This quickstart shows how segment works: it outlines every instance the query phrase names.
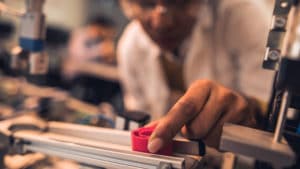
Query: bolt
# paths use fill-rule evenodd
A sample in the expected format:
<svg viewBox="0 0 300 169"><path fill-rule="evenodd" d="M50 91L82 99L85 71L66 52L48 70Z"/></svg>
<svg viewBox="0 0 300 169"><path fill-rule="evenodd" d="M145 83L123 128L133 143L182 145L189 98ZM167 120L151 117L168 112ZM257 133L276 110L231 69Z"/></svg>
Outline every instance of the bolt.
<svg viewBox="0 0 300 169"><path fill-rule="evenodd" d="M280 52L277 50L270 50L268 56L269 59L273 61L278 61L280 57Z"/></svg>
<svg viewBox="0 0 300 169"><path fill-rule="evenodd" d="M275 25L273 25L277 28L284 28L286 26L287 20L285 17L279 16L275 18Z"/></svg>

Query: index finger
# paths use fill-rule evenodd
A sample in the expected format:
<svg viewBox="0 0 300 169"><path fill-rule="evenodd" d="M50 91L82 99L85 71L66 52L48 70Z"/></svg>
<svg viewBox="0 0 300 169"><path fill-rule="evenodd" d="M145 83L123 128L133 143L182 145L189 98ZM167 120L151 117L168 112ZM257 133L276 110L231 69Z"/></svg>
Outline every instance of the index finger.
<svg viewBox="0 0 300 169"><path fill-rule="evenodd" d="M185 95L175 104L169 112L158 124L156 128L150 138L148 146L148 150L153 153L158 152L162 147L170 142L176 134L180 131L183 126L196 117L201 110L204 106L210 94L210 90L207 85L205 88L195 86L189 89Z"/></svg>

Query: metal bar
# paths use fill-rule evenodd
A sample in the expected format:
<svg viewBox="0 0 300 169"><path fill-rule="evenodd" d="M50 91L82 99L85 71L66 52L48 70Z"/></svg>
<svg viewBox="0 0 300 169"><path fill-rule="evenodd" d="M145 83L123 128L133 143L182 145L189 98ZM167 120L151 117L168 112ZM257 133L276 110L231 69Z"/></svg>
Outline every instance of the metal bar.
<svg viewBox="0 0 300 169"><path fill-rule="evenodd" d="M199 152L199 147L198 142L192 142L183 138L178 138L174 141L176 146L175 147L174 156L165 156L145 153L135 152L131 150L131 136L130 132L116 130L103 128L64 123L54 122L44 123L48 128L41 127L42 130L20 129L10 133L9 128L14 125L18 127L19 121L21 126L24 123L24 118L19 118L5 121L0 123L1 132L8 138L10 138L10 142L7 142L7 146L11 146L14 152L21 153L26 153L27 151L31 151L45 153L48 155L52 155L75 160L79 162L83 161L90 165L97 164L97 160L112 163L112 165L126 165L130 164L131 167L152 169L152 166L158 167L162 164L170 164L175 169L189 168L196 162L200 160L198 152ZM33 121L30 117L27 121ZM198 155L193 157L190 155ZM119 166L115 168L120 168Z"/></svg>
<svg viewBox="0 0 300 169"><path fill-rule="evenodd" d="M274 135L273 142L278 143L280 143L282 139L283 129L284 131L285 123L286 119L287 111L289 107L291 99L291 97L288 91L285 91L283 95L282 102L280 108L279 116L278 119Z"/></svg>
<svg viewBox="0 0 300 169"><path fill-rule="evenodd" d="M141 169L139 168L133 167L126 165L118 164L114 164L110 162L99 160L101 159L97 159L84 156L79 156L72 153L68 153L60 151L58 151L50 149L46 149L42 147L37 147L29 145L25 145L24 148L24 150L36 152L40 152L46 154L64 158L67 159L76 161L81 163L84 164L95 166L99 166L111 169L118 169L122 168L135 169Z"/></svg>
<svg viewBox="0 0 300 169"><path fill-rule="evenodd" d="M70 140L67 142L63 142L55 140L50 139L42 134L37 132L27 131L20 132L14 133L14 137L26 143L28 142L31 148L43 148L48 150L51 149L57 152L62 152L68 154L78 154L81 156L88 156L91 158L100 158L97 160L104 160L113 163L125 165L123 164L130 164L135 167L148 166L158 166L162 162L171 164L174 169L179 169L183 168L184 164L184 158L172 157L142 153L135 152L131 151L126 151L122 149L118 149L118 147L111 146L106 149L102 148L79 145L72 142L74 140ZM25 144L23 145L28 148L24 150L29 150L27 145ZM68 156L62 156L65 158ZM54 154L48 154L51 155L56 155Z"/></svg>
<svg viewBox="0 0 300 169"><path fill-rule="evenodd" d="M106 142L114 144L129 146L131 146L131 139L130 132L123 131L110 129L96 127L86 126L81 125L64 123L56 122L48 122L48 129L49 133L53 133L62 135L71 136L87 139L85 140L92 140L97 141Z"/></svg>
<svg viewBox="0 0 300 169"><path fill-rule="evenodd" d="M273 133L259 130L237 125L225 123L223 128L223 132L221 138L220 149L226 151L232 152L236 154L241 154L246 156L255 158L256 160L270 163L274 166L278 166L284 168L292 166L295 162L296 158L295 154L291 148L284 139L281 143L273 142Z"/></svg>
<svg viewBox="0 0 300 169"><path fill-rule="evenodd" d="M266 69L277 70L279 65L282 54L281 51L283 47L283 43L286 36L286 32L287 24L289 19L288 18L290 11L293 6L293 1L295 0L287 0L283 1L279 0L276 0L275 5L275 9L274 7L271 29L269 33L267 44L267 49L265 57L264 56L263 67Z"/></svg>
<svg viewBox="0 0 300 169"><path fill-rule="evenodd" d="M127 146L131 146L131 137L130 132L126 131L122 131L102 128L96 127L85 126L73 124L64 123L56 122L48 122L49 132L56 134L78 137L79 138L84 138L87 140L92 140L100 142L106 142L119 145ZM174 153L186 154L191 155L199 155L199 154L201 150L199 150L199 143L195 141L191 141L184 138L181 138L177 137L173 140L174 142Z"/></svg>

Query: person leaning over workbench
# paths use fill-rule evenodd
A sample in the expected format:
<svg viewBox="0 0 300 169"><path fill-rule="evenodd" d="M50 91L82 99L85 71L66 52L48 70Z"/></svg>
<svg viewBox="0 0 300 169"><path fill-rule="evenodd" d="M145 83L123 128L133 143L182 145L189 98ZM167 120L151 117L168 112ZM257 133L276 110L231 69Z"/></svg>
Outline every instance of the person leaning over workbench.
<svg viewBox="0 0 300 169"><path fill-rule="evenodd" d="M120 2L126 15L132 19L123 34L119 42L117 51L121 77L125 93L125 103L127 109L145 111L151 114L153 120L157 120L167 113L169 109L181 93L187 92L175 105L167 115L161 119L149 144L149 151L155 152L181 129L184 134L191 138L202 138L210 146L218 147L222 127L225 122L242 124L253 127L259 127L260 121L264 114L262 103L268 99L272 84L272 73L262 69L262 59L264 52L271 12L265 9L263 1L257 0L179 0L121 0Z"/></svg>

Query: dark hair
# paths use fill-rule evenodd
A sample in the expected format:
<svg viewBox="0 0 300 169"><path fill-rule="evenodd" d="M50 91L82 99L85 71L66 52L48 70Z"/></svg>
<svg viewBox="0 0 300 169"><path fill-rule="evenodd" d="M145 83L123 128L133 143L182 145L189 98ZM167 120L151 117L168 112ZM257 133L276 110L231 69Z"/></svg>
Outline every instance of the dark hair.
<svg viewBox="0 0 300 169"><path fill-rule="evenodd" d="M115 22L110 18L109 17L101 16L97 16L95 17L94 17L88 20L85 25L93 25L100 26L108 28L115 28L116 26Z"/></svg>
<svg viewBox="0 0 300 169"><path fill-rule="evenodd" d="M12 24L14 23L4 21L0 21L0 37L6 39L6 38L10 38L13 33L14 33L15 29L14 25Z"/></svg>

